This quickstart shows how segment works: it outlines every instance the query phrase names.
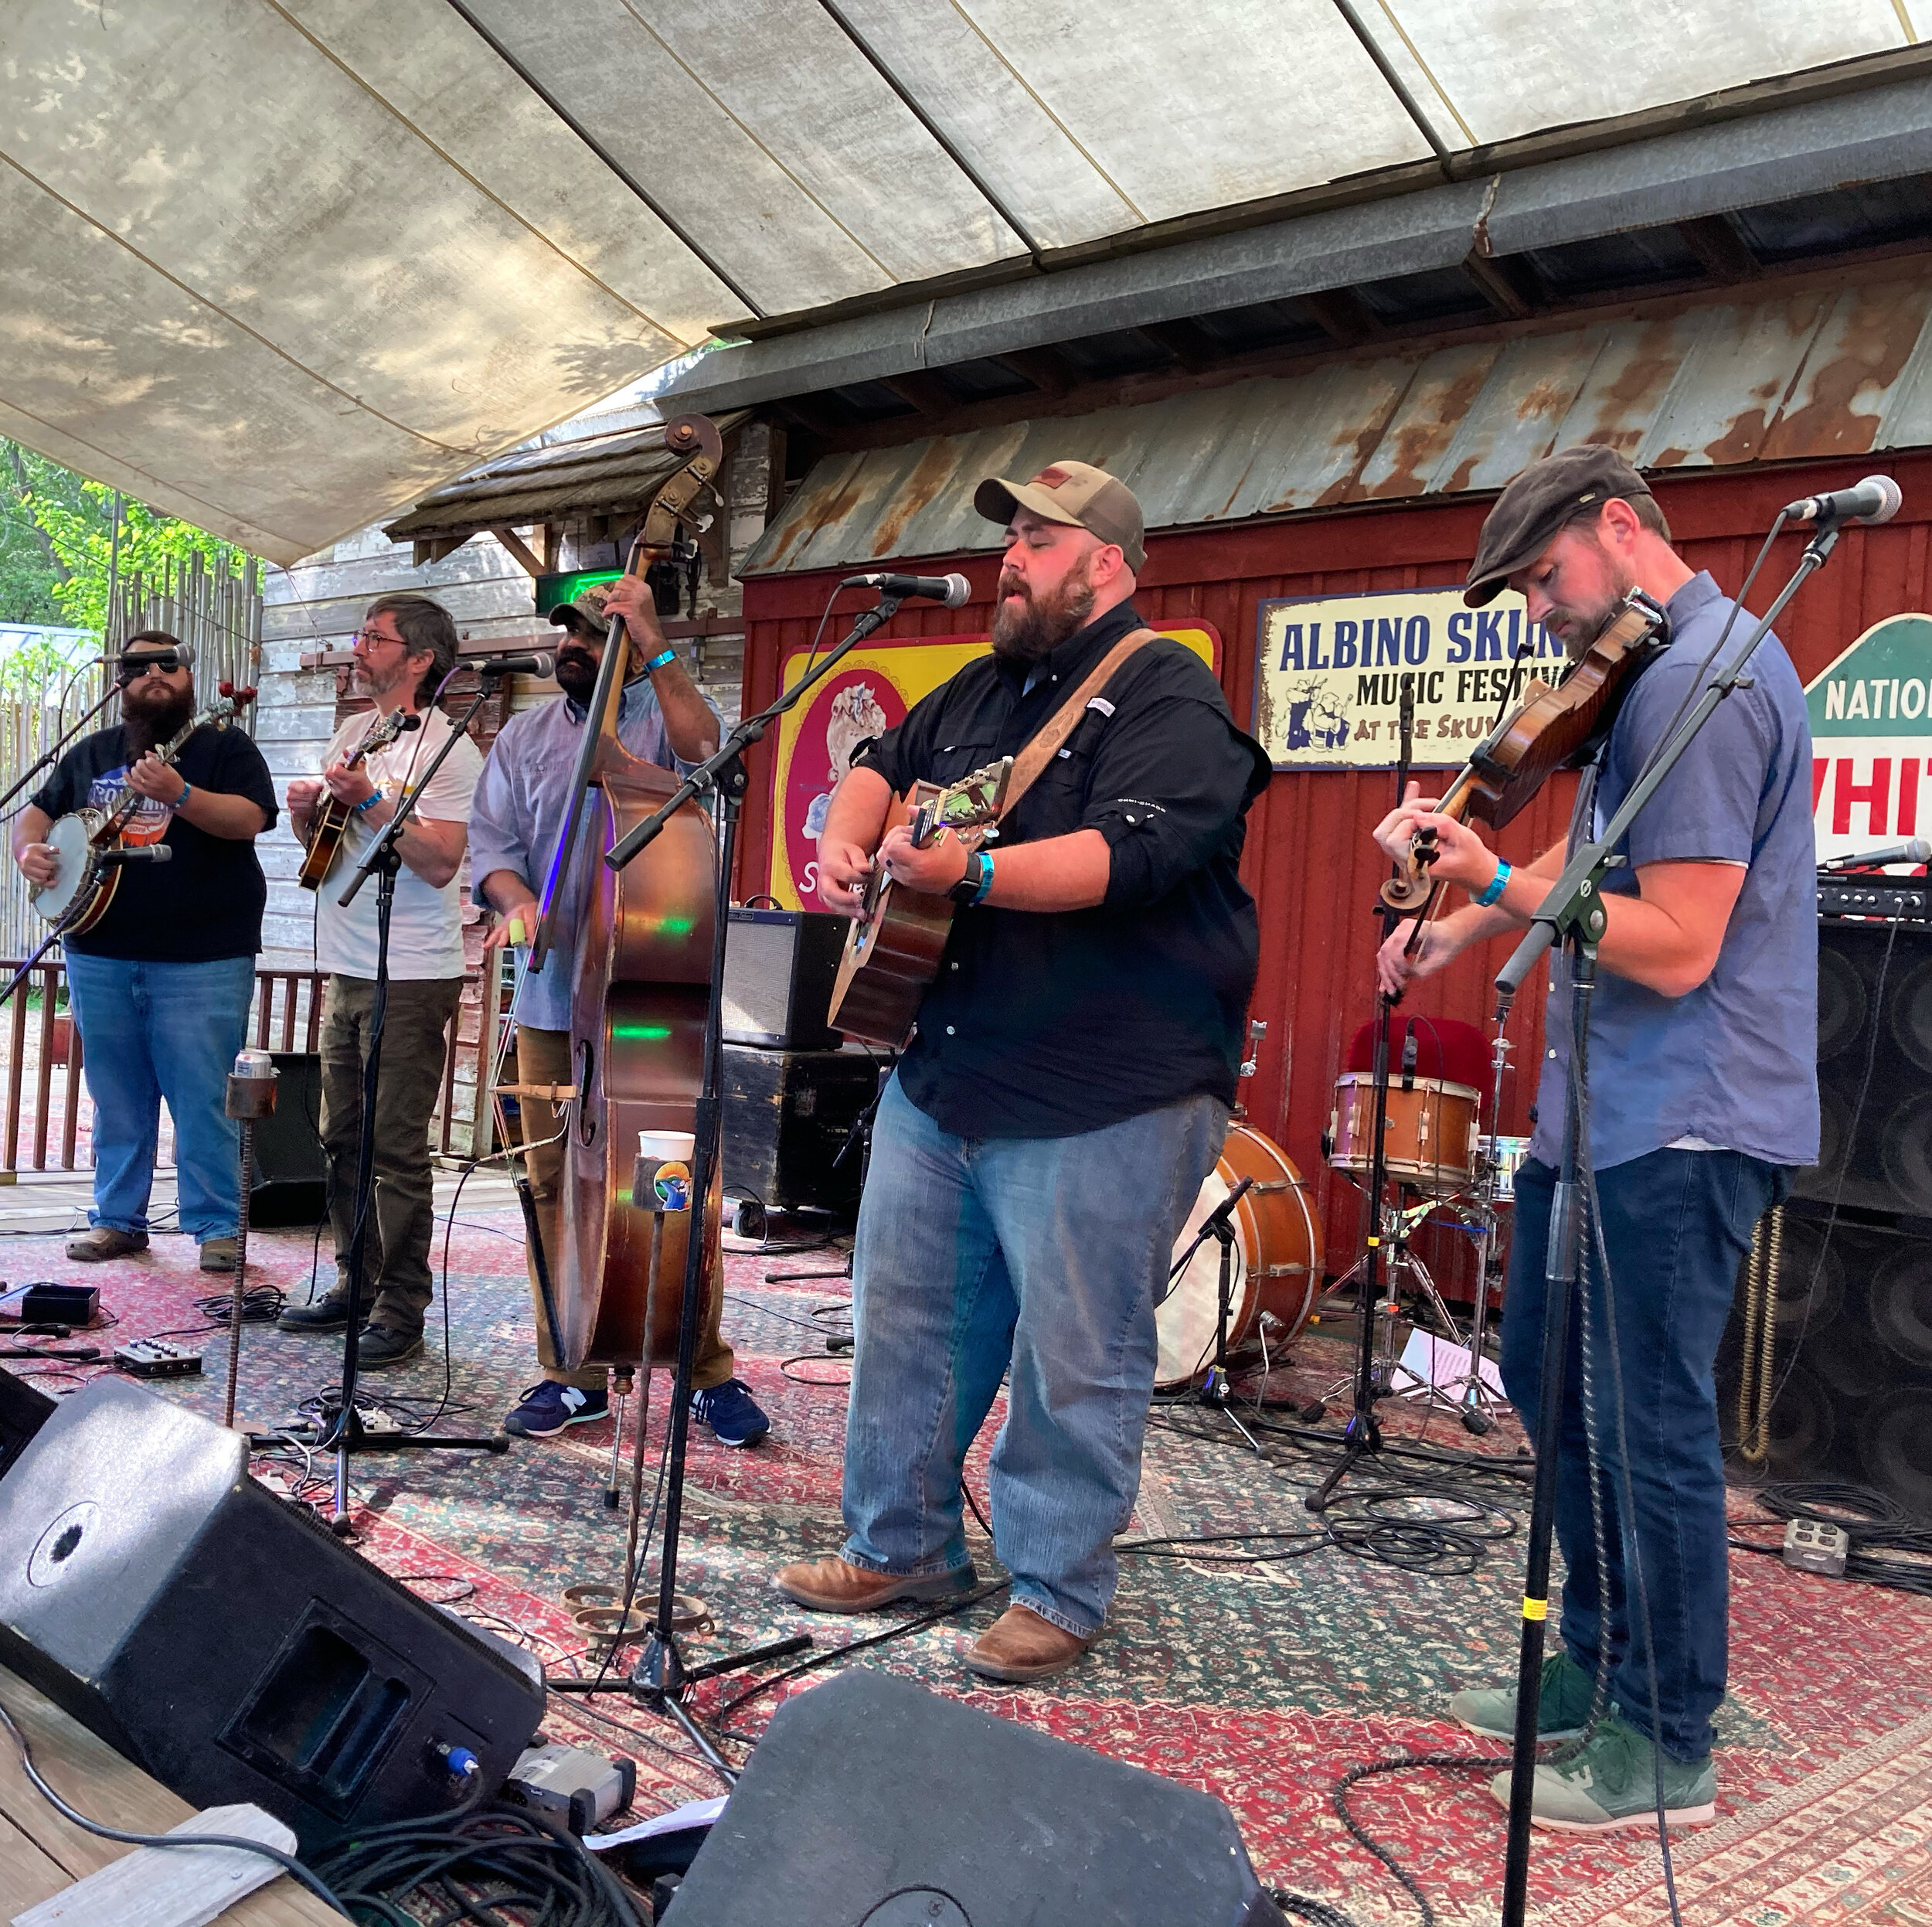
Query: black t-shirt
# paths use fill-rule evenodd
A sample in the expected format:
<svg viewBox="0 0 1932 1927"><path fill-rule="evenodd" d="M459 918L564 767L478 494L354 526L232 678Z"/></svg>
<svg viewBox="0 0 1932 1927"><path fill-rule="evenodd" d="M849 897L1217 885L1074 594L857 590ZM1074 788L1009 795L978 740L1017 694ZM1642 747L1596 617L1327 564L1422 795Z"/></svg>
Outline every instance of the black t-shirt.
<svg viewBox="0 0 1932 1927"><path fill-rule="evenodd" d="M167 863L124 866L107 911L87 933L63 938L64 948L80 954L143 962L188 962L253 956L259 953L267 884L252 840L212 836L152 799L144 799L122 837L131 843L166 843L173 854ZM273 826L278 812L272 781L260 751L242 728L202 726L183 747L172 764L183 781L200 790L245 796L265 812L264 830ZM30 800L54 819L85 805L109 811L120 801L131 759L123 728L117 725L87 735L62 758L49 782Z"/></svg>
<svg viewBox="0 0 1932 1927"><path fill-rule="evenodd" d="M1231 1102L1259 955L1256 910L1238 875L1246 811L1271 773L1266 752L1236 726L1213 672L1184 645L1164 637L1144 645L1095 699L1052 762L1002 823L992 855L1015 845L1094 828L1111 847L1107 900L1093 909L1046 914L979 906L961 908L900 1073L903 1089L946 1131L970 1137L1077 1135L1205 1092ZM1024 747L1121 636L1145 625L1130 603L1111 611L1066 640L1029 672L988 657L971 662L859 758L902 793L920 778L944 785Z"/></svg>

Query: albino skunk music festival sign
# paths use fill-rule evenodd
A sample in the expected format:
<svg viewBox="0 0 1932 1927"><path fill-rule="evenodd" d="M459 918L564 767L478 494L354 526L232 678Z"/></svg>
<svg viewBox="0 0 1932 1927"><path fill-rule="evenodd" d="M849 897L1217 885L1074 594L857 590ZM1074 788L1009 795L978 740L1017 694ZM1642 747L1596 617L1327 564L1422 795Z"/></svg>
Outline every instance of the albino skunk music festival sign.
<svg viewBox="0 0 1932 1927"><path fill-rule="evenodd" d="M1932 783L1932 615L1909 612L1886 618L1869 629L1807 686L1813 743L1813 798L1818 853L1821 861L1903 841L1920 834L1922 820L1932 824L1932 793L1921 817L1920 784Z"/></svg>
<svg viewBox="0 0 1932 1927"><path fill-rule="evenodd" d="M1520 700L1522 683L1544 662L1546 679L1553 680L1565 661L1561 644L1527 618L1522 598L1508 592L1481 611L1464 606L1461 587L1264 601L1259 608L1255 732L1278 768L1393 768L1400 759L1399 721L1403 679L1411 678L1415 696L1413 760L1419 766L1459 766L1506 708Z"/></svg>

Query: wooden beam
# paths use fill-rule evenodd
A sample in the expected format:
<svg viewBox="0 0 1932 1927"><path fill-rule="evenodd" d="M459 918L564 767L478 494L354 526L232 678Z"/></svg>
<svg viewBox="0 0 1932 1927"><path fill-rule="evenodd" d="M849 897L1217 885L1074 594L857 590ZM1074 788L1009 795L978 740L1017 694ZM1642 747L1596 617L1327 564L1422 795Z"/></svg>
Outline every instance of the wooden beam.
<svg viewBox="0 0 1932 1927"><path fill-rule="evenodd" d="M1191 373L1204 373L1226 357L1206 330L1192 319L1180 319L1138 324L1138 331L1153 339L1168 352L1182 369Z"/></svg>
<svg viewBox="0 0 1932 1927"><path fill-rule="evenodd" d="M546 572L538 557L512 527L506 525L492 525L491 533L515 561L534 579Z"/></svg>
<svg viewBox="0 0 1932 1927"><path fill-rule="evenodd" d="M1678 231L1713 281L1723 284L1760 277L1764 270L1740 233L1728 219L1719 215L1688 220L1676 224Z"/></svg>
<svg viewBox="0 0 1932 1927"><path fill-rule="evenodd" d="M913 370L882 379L883 385L923 414L937 417L950 413L958 406L958 399L939 377L927 371Z"/></svg>
<svg viewBox="0 0 1932 1927"><path fill-rule="evenodd" d="M825 439L852 425L852 417L840 410L835 400L828 394L790 396L774 405L807 433Z"/></svg>
<svg viewBox="0 0 1932 1927"><path fill-rule="evenodd" d="M1471 251L1461 264L1464 271L1493 309L1505 319L1522 320L1535 311L1536 305L1526 271L1518 264Z"/></svg>
<svg viewBox="0 0 1932 1927"><path fill-rule="evenodd" d="M1081 384L1084 378L1079 369L1054 347L1043 346L1003 351L995 358L1013 369L1043 393L1060 395Z"/></svg>
<svg viewBox="0 0 1932 1927"><path fill-rule="evenodd" d="M1292 298L1294 303L1307 312L1332 340L1344 346L1352 346L1375 338L1384 332L1376 317L1352 289L1338 288L1297 294Z"/></svg>

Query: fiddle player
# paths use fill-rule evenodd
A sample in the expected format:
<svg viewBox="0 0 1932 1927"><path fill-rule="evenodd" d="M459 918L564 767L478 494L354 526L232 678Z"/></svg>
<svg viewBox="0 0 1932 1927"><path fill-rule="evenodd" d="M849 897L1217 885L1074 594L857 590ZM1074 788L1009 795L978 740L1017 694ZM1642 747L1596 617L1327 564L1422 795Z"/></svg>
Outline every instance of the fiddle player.
<svg viewBox="0 0 1932 1927"><path fill-rule="evenodd" d="M327 973L321 1041L321 1133L331 1166L330 1209L338 1278L323 1299L282 1312L278 1329L308 1333L342 1330L348 1322L349 1258L353 1239L359 1151L364 1125L362 1091L376 992L378 890L372 881L345 909L338 901L357 862L455 728L431 699L456 661L458 636L448 612L427 596L398 593L371 603L355 642L354 688L375 706L342 723L329 744L322 778L291 783L287 798L296 834L304 836L324 789L349 808L341 857L317 901L317 967ZM433 1291L430 1257L434 1208L428 1129L442 1086L447 1030L459 1006L464 968L457 879L481 756L465 736L444 760L394 846L401 861L394 891L376 1113L367 1125L373 1139L374 1190L365 1237L363 1323L356 1345L362 1368L393 1367L419 1353ZM349 759L379 720L400 711L421 716L420 726L350 764Z"/></svg>
<svg viewBox="0 0 1932 1927"><path fill-rule="evenodd" d="M226 1078L246 1037L267 888L253 839L274 826L277 811L273 785L260 750L243 728L198 729L169 764L153 753L192 719L196 694L185 646L168 632L148 629L129 637L121 654L121 720L75 744L14 822L12 846L17 867L32 884L56 880L56 853L44 841L53 820L86 805L111 812L130 790L141 799L121 839L129 845L165 844L172 861L124 867L107 911L90 930L63 938L68 984L94 1105L94 1185L89 1231L67 1241L68 1258L91 1263L135 1255L149 1246L148 1212L163 1098L175 1128L179 1226L198 1241L202 1272L233 1272L238 1226L238 1125L226 1114Z"/></svg>
<svg viewBox="0 0 1932 1927"><path fill-rule="evenodd" d="M617 740L636 758L685 775L718 747L719 716L665 642L643 579L628 575L551 609L548 620L563 630L555 671L563 696L512 717L497 737L477 788L471 823L472 870L479 895L499 914L486 945L528 942L540 921L538 894L561 835L592 694L614 612L643 645L641 669L624 683L618 713ZM574 903L567 891L560 899L554 944L543 969L524 977L515 1003L518 1076L522 1084L572 1084L570 1034ZM608 1407L605 1367L567 1371L553 1353L532 1252L527 1255L541 1375L504 1421L507 1432L540 1439L606 1415ZM716 1293L694 1361L692 1411L725 1445L748 1446L767 1434L770 1421L734 1373L735 1354L719 1330L723 1295ZM561 1196L564 1108L522 1099L526 1168L551 1278L560 1282L563 1272Z"/></svg>
<svg viewBox="0 0 1932 1927"><path fill-rule="evenodd" d="M1711 1715L1723 1697L1726 1671L1727 1549L1713 1361L1754 1224L1818 1152L1811 757L1804 695L1784 649L1768 635L1751 659L1749 683L1725 699L1629 830L1626 866L1610 872L1587 1058L1590 1142L1616 1309L1611 1333L1594 1262L1586 1264L1566 1375L1554 1523L1566 1567L1560 1649L1544 1665L1538 1716L1543 1738L1573 1736L1585 1726L1600 1656L1609 1667L1611 1712L1572 1758L1536 1767L1532 1813L1538 1823L1585 1832L1652 1823L1658 1764L1667 1820L1693 1824L1714 1817ZM1607 448L1583 446L1533 464L1505 489L1484 524L1464 601L1480 607L1508 585L1525 596L1528 612L1580 657L1633 588L1665 608L1674 639L1640 674L1580 791L1572 843L1613 815L1651 752L1716 670L1699 674L1734 605L1675 553L1662 512L1637 471ZM1469 828L1435 813L1414 788L1374 833L1384 851L1405 859L1418 829L1437 832L1436 877L1467 890L1472 901L1424 932L1419 955L1405 961L1406 924L1382 946L1377 967L1385 991L1438 971L1468 946L1523 929L1566 859L1563 843L1515 872ZM1532 1436L1537 1426L1547 1228L1561 1151L1571 1045L1568 965L1553 959L1535 1139L1519 1169L1501 1363L1505 1387ZM1586 1331L1597 1364L1598 1455L1606 1519L1622 1513L1607 1345L1621 1357L1634 1514L1611 1529L1604 1571L1594 1551L1578 1351ZM1514 1732L1514 1685L1457 1694L1450 1710L1466 1727L1505 1739ZM1655 1649L1655 1723L1645 1642L1633 1633L1631 1553L1640 1556ZM1723 648L1727 664L1755 626L1741 611ZM1492 1789L1507 1804L1507 1773Z"/></svg>
<svg viewBox="0 0 1932 1927"><path fill-rule="evenodd" d="M963 1656L971 1672L1002 1682L1041 1680L1075 1663L1100 1633L1117 1578L1111 1541L1131 1515L1157 1354L1155 1308L1179 1231L1223 1145L1259 948L1254 907L1237 876L1247 806L1269 778L1267 755L1235 725L1214 675L1184 645L1147 632L1132 601L1145 551L1141 506L1124 484L1087 464L1061 461L1027 482L984 481L975 506L1006 530L990 654L968 665L860 754L832 797L819 845L822 897L852 911L876 860L896 883L961 905L913 1040L879 1101L855 1251L855 1345L843 1483L843 1551L781 1570L777 1589L812 1610L844 1613L966 1592L975 1579L961 1521L964 1459L1010 1370L1007 1414L991 1455L992 1527L1012 1602ZM915 849L903 827L884 832L889 804L921 778L943 785L1025 746L1066 705L1077 718L1064 744L1002 822L997 845L971 855L951 836ZM1100 685L1095 674L1128 638L1139 645Z"/></svg>

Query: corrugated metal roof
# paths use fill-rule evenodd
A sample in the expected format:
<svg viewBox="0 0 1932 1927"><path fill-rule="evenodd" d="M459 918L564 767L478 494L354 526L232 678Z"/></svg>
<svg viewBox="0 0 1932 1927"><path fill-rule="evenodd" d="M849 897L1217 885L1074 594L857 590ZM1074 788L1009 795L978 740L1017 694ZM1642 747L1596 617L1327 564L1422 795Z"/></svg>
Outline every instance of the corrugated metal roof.
<svg viewBox="0 0 1932 1927"><path fill-rule="evenodd" d="M997 537L970 504L974 484L986 475L1030 475L1055 459L1077 458L1105 467L1135 489L1150 529L1200 525L1372 500L1497 490L1531 460L1579 441L1606 442L1651 472L1864 453L1932 442L1932 277L1918 276L1695 306L1659 318L1631 318L1559 332L1377 356L1285 378L1253 380L1080 417L1042 420L823 460L812 470L746 562L743 574L791 572L993 548Z"/></svg>
<svg viewBox="0 0 1932 1927"><path fill-rule="evenodd" d="M406 515L384 529L393 540L463 536L495 525L517 526L571 516L618 514L646 506L680 461L665 447L662 424L655 424L519 451L469 472L421 499ZM743 411L719 417L720 434L730 434L745 417Z"/></svg>

